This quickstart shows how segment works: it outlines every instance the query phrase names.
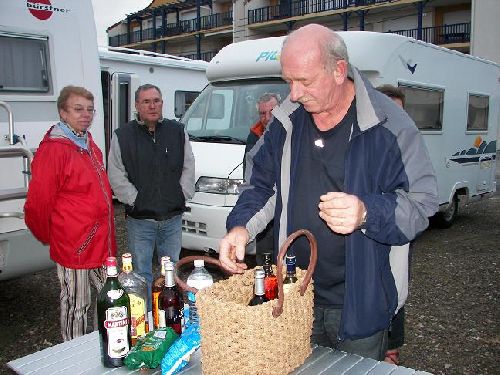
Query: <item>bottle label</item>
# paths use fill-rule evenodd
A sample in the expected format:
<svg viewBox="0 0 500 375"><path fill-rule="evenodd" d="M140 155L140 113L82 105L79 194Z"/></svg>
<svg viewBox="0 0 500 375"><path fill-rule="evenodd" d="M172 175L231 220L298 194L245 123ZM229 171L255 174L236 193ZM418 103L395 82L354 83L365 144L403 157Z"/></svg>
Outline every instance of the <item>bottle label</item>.
<svg viewBox="0 0 500 375"><path fill-rule="evenodd" d="M158 328L159 326L159 297L160 293L159 291L157 292L152 292L152 312L154 321L152 327L151 325L151 330L153 330L153 328Z"/></svg>
<svg viewBox="0 0 500 375"><path fill-rule="evenodd" d="M108 341L107 352L110 358L122 358L126 356L130 349L129 345L128 336L129 323L126 306L110 307L106 311L106 318L104 322L104 326L107 332Z"/></svg>
<svg viewBox="0 0 500 375"><path fill-rule="evenodd" d="M165 311L161 309L159 309L158 320L158 327L161 328L165 328L166 326Z"/></svg>
<svg viewBox="0 0 500 375"><path fill-rule="evenodd" d="M143 337L146 333L146 303L144 299L139 296L135 294L129 293L131 314L131 334L132 338Z"/></svg>
<svg viewBox="0 0 500 375"><path fill-rule="evenodd" d="M112 300L116 300L120 298L123 295L124 291L123 289L112 289L107 292L107 296Z"/></svg>

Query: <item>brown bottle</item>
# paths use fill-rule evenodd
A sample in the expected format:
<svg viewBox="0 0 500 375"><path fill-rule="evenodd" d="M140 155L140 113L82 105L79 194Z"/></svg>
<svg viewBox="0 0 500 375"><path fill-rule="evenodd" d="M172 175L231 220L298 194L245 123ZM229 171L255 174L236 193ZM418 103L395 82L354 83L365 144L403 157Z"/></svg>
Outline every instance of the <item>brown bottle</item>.
<svg viewBox="0 0 500 375"><path fill-rule="evenodd" d="M160 276L156 278L153 282L152 289L152 310L154 328L155 329L159 328L159 297L164 287L165 283L165 267L167 262L170 262L170 256L163 256L161 259L161 271ZM151 330L153 327L150 327Z"/></svg>
<svg viewBox="0 0 500 375"><path fill-rule="evenodd" d="M265 297L266 297L268 301L278 298L278 286L277 277L274 275L272 267L272 258L271 253L263 253L263 268L265 273L264 282Z"/></svg>
<svg viewBox="0 0 500 375"><path fill-rule="evenodd" d="M165 285L159 297L159 323L160 327L171 327L179 336L182 332L182 325L183 311L181 303L182 297L176 285L174 275L174 266L172 262L167 262L165 266Z"/></svg>

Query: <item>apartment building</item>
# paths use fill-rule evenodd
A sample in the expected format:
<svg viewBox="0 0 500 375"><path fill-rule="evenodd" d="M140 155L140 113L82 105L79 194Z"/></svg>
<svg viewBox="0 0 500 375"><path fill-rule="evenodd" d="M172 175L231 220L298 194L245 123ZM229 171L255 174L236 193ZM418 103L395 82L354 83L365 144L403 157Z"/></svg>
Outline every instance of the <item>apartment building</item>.
<svg viewBox="0 0 500 375"><path fill-rule="evenodd" d="M496 44L500 37L500 30L496 23L500 16L500 2L496 0L153 0L149 6L139 12L127 15L125 19L108 28L109 45L154 51L209 61L221 48L230 43L250 39L286 35L289 31L308 23L319 23L336 30L361 30L396 33L500 62L500 52Z"/></svg>

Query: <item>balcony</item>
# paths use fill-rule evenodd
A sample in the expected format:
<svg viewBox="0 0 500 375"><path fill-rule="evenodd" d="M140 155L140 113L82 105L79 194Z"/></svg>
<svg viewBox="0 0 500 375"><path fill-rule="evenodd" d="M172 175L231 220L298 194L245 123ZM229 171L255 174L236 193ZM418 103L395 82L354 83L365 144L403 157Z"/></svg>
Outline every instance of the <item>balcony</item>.
<svg viewBox="0 0 500 375"><path fill-rule="evenodd" d="M421 40L438 45L445 45L459 43L470 43L470 23L458 23L456 24L444 25L432 27L426 27L422 28L422 36ZM390 30L388 32L418 39L418 29L398 30L394 31Z"/></svg>
<svg viewBox="0 0 500 375"><path fill-rule="evenodd" d="M197 32L197 20L195 17L194 19L182 20L177 23L170 23L165 25L165 30L161 27L157 27L156 30L152 28L134 31L130 33L130 42L128 41L127 34L120 34L109 38L109 46L118 47L130 44L139 43L146 41L154 41L162 38ZM200 31L206 31L224 27L232 26L233 21L232 16L232 11L221 13L217 13L200 17Z"/></svg>
<svg viewBox="0 0 500 375"><path fill-rule="evenodd" d="M207 61L208 62L216 55L218 51L214 50L212 51L206 51L201 53L201 60ZM197 59L197 55L196 53L192 53L190 54L182 54L181 57L189 58L190 59L195 60Z"/></svg>
<svg viewBox="0 0 500 375"><path fill-rule="evenodd" d="M297 0L291 0L291 3L283 3L278 5L268 6L251 10L248 11L248 24L260 23L265 22L310 14L346 9L363 6L374 5L391 2L393 0Z"/></svg>

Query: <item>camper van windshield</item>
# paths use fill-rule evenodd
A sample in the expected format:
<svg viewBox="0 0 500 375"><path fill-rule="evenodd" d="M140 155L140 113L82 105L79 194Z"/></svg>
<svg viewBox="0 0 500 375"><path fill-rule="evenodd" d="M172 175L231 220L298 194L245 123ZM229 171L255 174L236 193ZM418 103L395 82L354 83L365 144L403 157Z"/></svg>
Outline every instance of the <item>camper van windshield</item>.
<svg viewBox="0 0 500 375"><path fill-rule="evenodd" d="M256 105L259 98L265 93L278 93L283 100L288 94L288 85L280 79L266 80L238 81L215 83L209 84L196 99L180 121L185 124L192 140L203 142L236 143L245 144L250 128L258 121L259 117Z"/></svg>

